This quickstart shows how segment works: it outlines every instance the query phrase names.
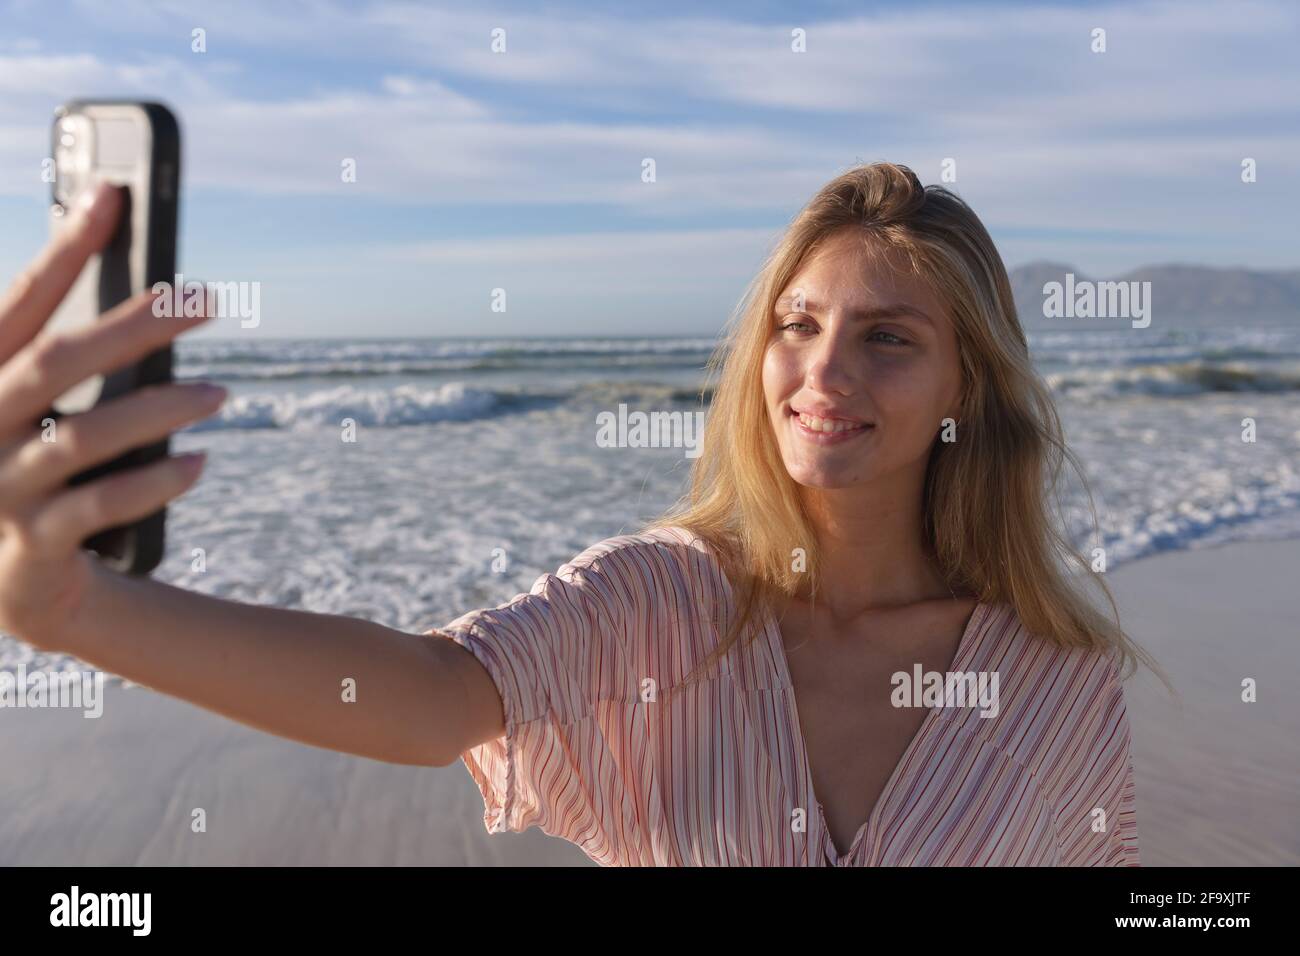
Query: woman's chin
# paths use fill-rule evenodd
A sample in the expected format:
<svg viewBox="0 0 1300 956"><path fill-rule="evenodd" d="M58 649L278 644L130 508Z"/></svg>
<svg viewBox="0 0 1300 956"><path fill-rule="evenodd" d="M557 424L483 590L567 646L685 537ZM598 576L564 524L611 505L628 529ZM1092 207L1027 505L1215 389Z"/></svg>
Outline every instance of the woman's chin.
<svg viewBox="0 0 1300 956"><path fill-rule="evenodd" d="M799 485L806 488L824 490L837 490L853 487L861 482L861 474L853 474L844 469L834 468L796 468L787 470L791 478Z"/></svg>

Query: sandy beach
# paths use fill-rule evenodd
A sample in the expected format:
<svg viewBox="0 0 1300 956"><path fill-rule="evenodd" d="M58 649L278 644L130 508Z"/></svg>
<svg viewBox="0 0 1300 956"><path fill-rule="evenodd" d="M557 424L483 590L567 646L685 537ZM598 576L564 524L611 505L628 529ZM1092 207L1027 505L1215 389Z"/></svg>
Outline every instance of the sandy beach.
<svg viewBox="0 0 1300 956"><path fill-rule="evenodd" d="M1173 701L1150 673L1142 672L1126 684L1133 743L1143 865L1300 865L1300 701L1294 693L1300 679L1300 590L1296 586L1300 541L1241 542L1207 550L1176 552L1139 561L1117 570L1110 579L1126 630L1157 657L1181 698ZM1257 702L1242 702L1244 679L1257 683Z"/></svg>
<svg viewBox="0 0 1300 956"><path fill-rule="evenodd" d="M435 769L396 766L324 751L267 735L142 688L106 687L102 718L87 719L77 710L0 710L0 756L6 769L0 787L0 865L594 865L576 848L539 832L491 836L484 830L482 802L462 764ZM1300 653L1296 646L1300 592L1295 586L1300 541L1244 541L1217 548L1162 554L1123 566L1109 576L1127 630L1159 658L1181 695L1176 701L1146 672L1126 684L1134 744L1140 841L1144 865L1300 864L1300 704L1293 692L1300 679ZM1240 690L1246 677L1258 681L1258 702L1243 703ZM190 829L195 807L206 813L206 833Z"/></svg>

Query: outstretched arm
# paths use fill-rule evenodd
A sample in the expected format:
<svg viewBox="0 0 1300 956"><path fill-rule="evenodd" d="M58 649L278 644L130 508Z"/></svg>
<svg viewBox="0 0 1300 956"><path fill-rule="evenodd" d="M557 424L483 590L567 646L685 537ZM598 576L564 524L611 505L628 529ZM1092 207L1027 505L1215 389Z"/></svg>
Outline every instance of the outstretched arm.
<svg viewBox="0 0 1300 956"><path fill-rule="evenodd" d="M463 749L503 733L500 698L485 671L467 650L436 634L414 635L350 617L251 605L200 594L145 578L131 578L95 565L78 614L48 646L116 674L259 729L316 746L400 764L443 766L455 761Z"/></svg>
<svg viewBox="0 0 1300 956"><path fill-rule="evenodd" d="M110 372L149 354L203 319L157 318L148 292L128 300L88 327L69 332L39 334L91 255L107 242L122 208L120 193L106 186L0 299L0 628L40 648L65 651L99 667L257 728L318 746L399 763L444 765L465 749L504 732L500 697L487 673L468 651L437 635L418 636L339 616L246 605L112 572L80 546L91 534L147 516L188 490L197 478L202 462L186 456L170 457L70 487L68 478L215 412L224 397L222 390L177 383L142 388L57 422L53 442L43 434L39 418L65 390L97 373ZM348 680L355 682L355 703L344 695Z"/></svg>

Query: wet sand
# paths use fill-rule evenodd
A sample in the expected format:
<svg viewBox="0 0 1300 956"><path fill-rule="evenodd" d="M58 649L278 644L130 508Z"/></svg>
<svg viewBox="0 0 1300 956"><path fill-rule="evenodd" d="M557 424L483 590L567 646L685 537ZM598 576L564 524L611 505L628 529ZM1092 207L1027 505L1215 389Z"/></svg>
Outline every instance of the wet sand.
<svg viewBox="0 0 1300 956"><path fill-rule="evenodd" d="M443 768L402 767L329 752L273 737L145 689L110 686L98 720L71 710L0 710L0 864L13 865L592 865L579 849L540 833L490 835L484 830L482 801L462 763ZM1139 832L1144 866L1300 864L1300 586L1300 541L1254 542L1156 556L1120 568L1109 575L1127 631L1157 656L1182 696L1174 702L1152 676L1142 672L1126 685L1135 759ZM1258 681L1258 703L1241 702L1244 678ZM195 808L206 814L206 833L192 831Z"/></svg>

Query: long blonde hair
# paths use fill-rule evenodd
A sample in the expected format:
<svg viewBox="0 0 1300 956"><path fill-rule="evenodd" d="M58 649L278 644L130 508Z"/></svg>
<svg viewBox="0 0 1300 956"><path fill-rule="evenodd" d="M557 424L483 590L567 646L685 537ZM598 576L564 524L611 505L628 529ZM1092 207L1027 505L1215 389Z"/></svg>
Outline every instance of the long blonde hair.
<svg viewBox="0 0 1300 956"><path fill-rule="evenodd" d="M1011 604L1029 633L1067 647L1117 650L1122 668L1131 673L1139 660L1163 678L1153 658L1122 631L1112 592L1052 522L1047 500L1055 500L1062 464L1068 461L1082 480L1095 526L1096 508L1081 465L1066 445L1051 393L1033 368L1004 264L983 224L965 202L942 186L924 187L906 165L878 163L854 167L826 184L797 215L748 288L708 366L715 395L687 494L648 528L681 526L709 543L722 562L736 597L719 646L702 664L707 666L728 653L760 608L772 608L773 597L818 589L818 543L796 483L785 469L765 405L760 375L777 297L819 245L844 228L858 229L878 250L897 249L908 266L948 306L956 332L964 382L958 441L933 443L924 483L924 543L950 587L976 596L981 603ZM1099 612L1087 597L1083 583L1066 575L1071 561L1105 594L1114 618ZM804 548L806 570L796 570L791 555Z"/></svg>

